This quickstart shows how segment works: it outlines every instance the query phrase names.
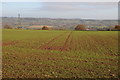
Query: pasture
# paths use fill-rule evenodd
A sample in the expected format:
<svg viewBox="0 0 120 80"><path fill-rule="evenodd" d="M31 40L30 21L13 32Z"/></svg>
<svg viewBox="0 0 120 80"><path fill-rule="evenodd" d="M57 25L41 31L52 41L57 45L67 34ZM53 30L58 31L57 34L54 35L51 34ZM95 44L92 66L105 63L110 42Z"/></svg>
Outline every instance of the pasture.
<svg viewBox="0 0 120 80"><path fill-rule="evenodd" d="M62 31L48 30L50 31L44 30L21 30L7 29L3 29L3 35L2 40L3 38L2 49L2 59L3 65L2 63L3 78L110 78L114 78L118 77L118 31Z"/></svg>

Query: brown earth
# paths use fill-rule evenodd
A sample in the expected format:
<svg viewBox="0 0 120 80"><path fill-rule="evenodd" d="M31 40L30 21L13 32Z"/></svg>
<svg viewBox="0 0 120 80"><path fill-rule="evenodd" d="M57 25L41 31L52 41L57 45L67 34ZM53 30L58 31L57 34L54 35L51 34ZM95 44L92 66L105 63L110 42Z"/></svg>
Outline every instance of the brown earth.
<svg viewBox="0 0 120 80"><path fill-rule="evenodd" d="M18 41L12 41L8 42L4 42L3 41L2 46L7 46L14 45L18 43Z"/></svg>

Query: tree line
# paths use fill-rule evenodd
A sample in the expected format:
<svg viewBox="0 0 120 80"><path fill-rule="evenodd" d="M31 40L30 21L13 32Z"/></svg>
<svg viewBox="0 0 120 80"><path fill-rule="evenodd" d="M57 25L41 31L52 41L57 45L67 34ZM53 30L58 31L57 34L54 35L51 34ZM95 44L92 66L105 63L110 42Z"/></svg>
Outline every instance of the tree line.
<svg viewBox="0 0 120 80"><path fill-rule="evenodd" d="M88 29L86 25L80 24L79 24L73 29L77 31L82 31L91 30L93 29ZM103 31L101 30L108 31L119 31L120 29L120 25L116 25L112 28L102 29L97 29L99 32L100 30ZM3 26L5 27L3 28L7 29L11 29L13 28L9 25L7 24ZM42 29L43 30L49 30L51 29L47 26L43 26ZM60 30L65 30L63 29L57 29Z"/></svg>

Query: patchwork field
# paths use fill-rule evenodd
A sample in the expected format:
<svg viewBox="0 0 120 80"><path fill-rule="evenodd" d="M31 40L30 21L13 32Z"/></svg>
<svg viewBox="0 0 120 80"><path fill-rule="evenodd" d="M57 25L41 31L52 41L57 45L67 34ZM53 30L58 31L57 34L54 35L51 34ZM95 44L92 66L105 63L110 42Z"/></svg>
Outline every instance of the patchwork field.
<svg viewBox="0 0 120 80"><path fill-rule="evenodd" d="M105 78L118 77L118 32L116 31L56 31L52 30L48 31L44 30L10 30L4 29L3 32L3 39L2 48L3 54L3 62L2 67L3 73L3 78Z"/></svg>

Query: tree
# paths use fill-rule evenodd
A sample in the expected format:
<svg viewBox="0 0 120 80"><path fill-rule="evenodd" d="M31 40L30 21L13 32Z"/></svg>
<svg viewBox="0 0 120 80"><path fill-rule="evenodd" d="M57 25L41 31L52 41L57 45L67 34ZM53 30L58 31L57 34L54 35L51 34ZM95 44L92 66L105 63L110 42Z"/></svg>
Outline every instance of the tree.
<svg viewBox="0 0 120 80"><path fill-rule="evenodd" d="M44 26L43 25L42 30L48 30L50 29L46 26Z"/></svg>
<svg viewBox="0 0 120 80"><path fill-rule="evenodd" d="M4 27L4 28L8 29L12 29L12 27L11 26L6 24Z"/></svg>
<svg viewBox="0 0 120 80"><path fill-rule="evenodd" d="M120 30L120 25L115 25L115 29Z"/></svg>
<svg viewBox="0 0 120 80"><path fill-rule="evenodd" d="M120 25L114 25L116 26L112 29L110 30L115 31L119 31L120 29Z"/></svg>
<svg viewBox="0 0 120 80"><path fill-rule="evenodd" d="M81 24L80 24L76 26L75 29L76 30L86 30L86 26Z"/></svg>

